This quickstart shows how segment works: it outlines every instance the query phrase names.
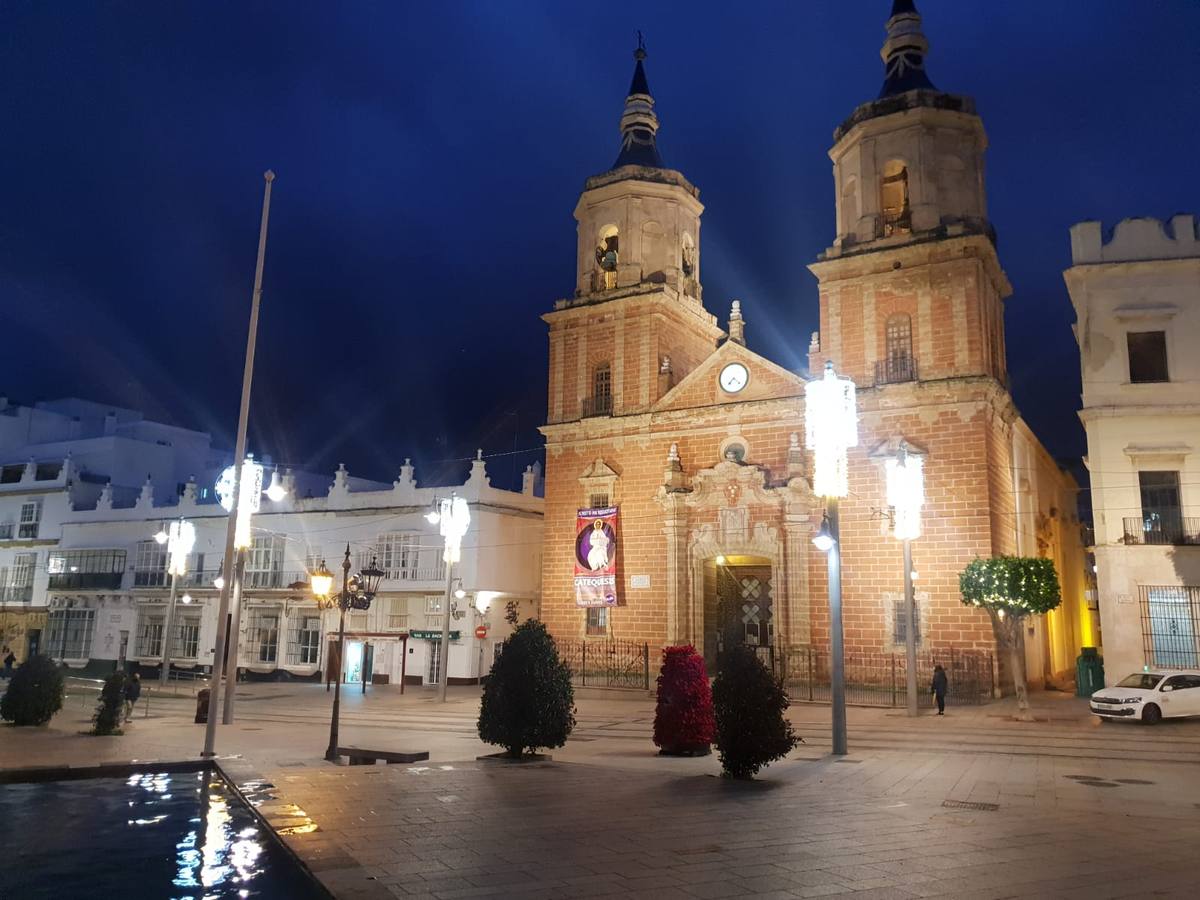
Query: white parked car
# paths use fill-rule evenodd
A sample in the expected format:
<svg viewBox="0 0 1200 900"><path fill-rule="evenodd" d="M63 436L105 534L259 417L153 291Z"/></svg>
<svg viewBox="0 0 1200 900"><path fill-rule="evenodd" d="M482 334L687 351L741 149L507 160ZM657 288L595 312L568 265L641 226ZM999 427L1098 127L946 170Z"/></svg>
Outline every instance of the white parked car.
<svg viewBox="0 0 1200 900"><path fill-rule="evenodd" d="M1089 709L1103 720L1123 718L1138 720L1147 725L1157 724L1164 717L1200 716L1200 670L1161 670L1132 674L1114 686L1098 690L1091 697Z"/></svg>

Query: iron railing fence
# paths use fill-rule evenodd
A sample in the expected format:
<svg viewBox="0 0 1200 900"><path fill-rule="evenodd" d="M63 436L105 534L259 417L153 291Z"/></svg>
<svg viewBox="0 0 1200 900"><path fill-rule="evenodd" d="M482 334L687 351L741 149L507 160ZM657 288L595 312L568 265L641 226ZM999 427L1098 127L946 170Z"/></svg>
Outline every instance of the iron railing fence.
<svg viewBox="0 0 1200 900"><path fill-rule="evenodd" d="M920 707L932 707L931 684L934 666L941 664L947 674L949 702L964 705L980 705L992 699L994 679L994 657L989 651L949 649L920 650L917 657L917 696ZM881 652L852 652L845 654L846 701L849 705L883 707L906 707L907 658L904 652ZM830 655L828 650L808 647L779 648L772 655L774 671L782 680L792 700L826 701L830 699Z"/></svg>
<svg viewBox="0 0 1200 900"><path fill-rule="evenodd" d="M874 383L878 385L909 382L917 380L917 362L912 356L898 356L876 361Z"/></svg>
<svg viewBox="0 0 1200 900"><path fill-rule="evenodd" d="M613 415L613 399L611 395L601 395L581 398L581 418L587 418Z"/></svg>
<svg viewBox="0 0 1200 900"><path fill-rule="evenodd" d="M1200 517L1172 517L1161 519L1157 518L1127 517L1123 519L1124 531L1124 543L1129 544L1168 545L1200 545Z"/></svg>
<svg viewBox="0 0 1200 900"><path fill-rule="evenodd" d="M560 658L571 670L573 683L586 687L615 687L648 690L650 686L649 644L643 642L615 639L603 640L567 639L559 638L554 641Z"/></svg>

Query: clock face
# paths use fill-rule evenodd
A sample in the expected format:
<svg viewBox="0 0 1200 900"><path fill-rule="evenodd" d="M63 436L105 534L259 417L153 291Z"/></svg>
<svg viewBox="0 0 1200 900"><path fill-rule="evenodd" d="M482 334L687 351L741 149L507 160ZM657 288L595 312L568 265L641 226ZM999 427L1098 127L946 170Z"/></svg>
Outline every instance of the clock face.
<svg viewBox="0 0 1200 900"><path fill-rule="evenodd" d="M749 375L747 368L740 363L731 363L723 368L719 376L719 386L728 393L736 393L742 390L748 383Z"/></svg>

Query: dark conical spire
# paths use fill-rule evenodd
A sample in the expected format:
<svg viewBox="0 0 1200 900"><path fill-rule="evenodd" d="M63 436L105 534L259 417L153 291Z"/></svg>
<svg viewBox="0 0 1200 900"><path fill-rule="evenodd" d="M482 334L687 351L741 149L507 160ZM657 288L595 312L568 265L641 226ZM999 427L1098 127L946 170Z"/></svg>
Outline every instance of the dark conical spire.
<svg viewBox="0 0 1200 900"><path fill-rule="evenodd" d="M666 168L656 147L656 135L659 125L658 118L654 111L654 100L650 93L643 63L647 54L639 31L637 48L634 52L635 68L620 125L622 136L622 147L613 168L632 165L656 168Z"/></svg>
<svg viewBox="0 0 1200 900"><path fill-rule="evenodd" d="M921 18L912 0L894 0L891 13L886 24L887 36L881 52L885 65L885 78L879 97L887 97L918 89L937 90L925 72L925 58L928 52L928 42L921 30Z"/></svg>

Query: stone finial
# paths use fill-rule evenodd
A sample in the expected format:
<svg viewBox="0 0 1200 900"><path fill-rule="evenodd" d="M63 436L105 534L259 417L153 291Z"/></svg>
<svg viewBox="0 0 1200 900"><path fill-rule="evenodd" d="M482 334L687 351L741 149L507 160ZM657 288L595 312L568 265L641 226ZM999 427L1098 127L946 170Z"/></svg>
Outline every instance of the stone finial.
<svg viewBox="0 0 1200 900"><path fill-rule="evenodd" d="M22 472L21 483L33 483L36 479L37 464L34 458L30 457L27 461Z"/></svg>
<svg viewBox="0 0 1200 900"><path fill-rule="evenodd" d="M664 355L661 358L659 371L660 373L670 374L672 371L672 365L670 355Z"/></svg>
<svg viewBox="0 0 1200 900"><path fill-rule="evenodd" d="M526 468L522 478L522 493L531 496L542 496L543 488L542 470L540 462L535 462Z"/></svg>
<svg viewBox="0 0 1200 900"><path fill-rule="evenodd" d="M663 486L669 492L677 492L686 489L686 479L683 470L677 443L671 443L667 454L667 466L664 473Z"/></svg>
<svg viewBox="0 0 1200 900"><path fill-rule="evenodd" d="M194 505L197 501L197 482L194 474L190 474L185 485L181 497L181 503L189 505Z"/></svg>
<svg viewBox="0 0 1200 900"><path fill-rule="evenodd" d="M477 454L471 465L470 473L466 484L478 487L490 486L490 479L486 471L486 464L483 458L483 452L481 448L477 450Z"/></svg>
<svg viewBox="0 0 1200 900"><path fill-rule="evenodd" d="M804 451L797 432L792 432L789 437L789 445L787 455L787 469L789 478L800 477L804 476L805 464Z"/></svg>
<svg viewBox="0 0 1200 900"><path fill-rule="evenodd" d="M102 488L98 498L96 506L97 510L111 510L113 505L112 500L112 483L109 479Z"/></svg>
<svg viewBox="0 0 1200 900"><path fill-rule="evenodd" d="M64 484L71 484L74 478L75 468L71 452L69 450L64 458L59 477Z"/></svg>
<svg viewBox="0 0 1200 900"><path fill-rule="evenodd" d="M411 458L405 458L398 477L393 483L393 488L398 491L414 489L416 486L414 468L411 462Z"/></svg>
<svg viewBox="0 0 1200 900"><path fill-rule="evenodd" d="M819 353L821 348L820 343L819 331L813 331L811 334L809 348L809 353L814 354Z"/></svg>
<svg viewBox="0 0 1200 900"><path fill-rule="evenodd" d="M729 340L742 345L745 345L744 328L744 320L742 316L740 301L734 299L732 302L728 323Z"/></svg>
<svg viewBox="0 0 1200 900"><path fill-rule="evenodd" d="M292 468L286 468L282 480L282 485L286 492L288 497L292 499L296 499L296 480Z"/></svg>
<svg viewBox="0 0 1200 900"><path fill-rule="evenodd" d="M344 463L339 463L338 469L334 472L334 480L329 489L329 495L340 494L349 494L348 477L348 471Z"/></svg>
<svg viewBox="0 0 1200 900"><path fill-rule="evenodd" d="M140 509L153 508L154 490L152 481L149 473L146 480L142 486L139 496L136 502L135 507Z"/></svg>

